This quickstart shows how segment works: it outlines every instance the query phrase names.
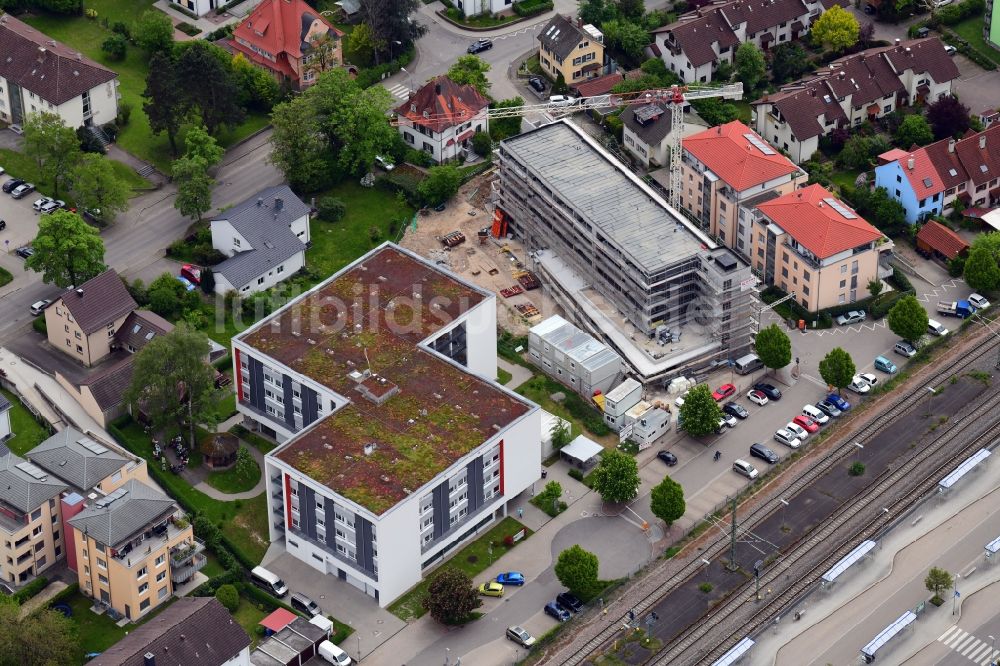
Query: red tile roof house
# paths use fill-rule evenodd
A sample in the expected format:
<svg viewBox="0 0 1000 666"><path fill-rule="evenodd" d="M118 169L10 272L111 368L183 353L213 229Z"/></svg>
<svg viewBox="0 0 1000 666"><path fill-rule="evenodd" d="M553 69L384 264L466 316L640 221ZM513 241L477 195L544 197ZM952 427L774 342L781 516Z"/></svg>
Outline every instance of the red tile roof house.
<svg viewBox="0 0 1000 666"><path fill-rule="evenodd" d="M455 83L446 76L439 76L430 81L396 109L399 123L398 129L406 143L414 148L430 153L436 162L443 163L463 155L471 144L471 140L476 131L489 132L487 112L489 101L471 85Z"/></svg>
<svg viewBox="0 0 1000 666"><path fill-rule="evenodd" d="M891 46L873 48L835 60L826 68L796 82L785 85L777 93L766 95L753 103L756 131L774 146L786 152L794 162L801 163L809 159L819 146L819 138L838 128L856 127L866 120L875 121L900 107L918 103L931 102L951 93L952 83L959 75L957 67L937 37L905 41Z"/></svg>
<svg viewBox="0 0 1000 666"><path fill-rule="evenodd" d="M719 62L733 63L736 49L743 42L751 42L765 50L776 45L796 40L807 34L810 26L823 11L834 5L847 6L846 0L730 0L723 2L715 2L683 15L675 22L654 30L650 53L658 53L669 70L677 74L683 82L710 82Z"/></svg>
<svg viewBox="0 0 1000 666"><path fill-rule="evenodd" d="M331 24L303 0L263 0L236 28L226 46L234 53L241 53L253 64L271 72L279 82L287 83L297 90L312 85L321 71L343 65L342 44L343 33ZM332 43L332 49L326 57L327 62L321 62L322 52L317 52L316 41L328 36Z"/></svg>
<svg viewBox="0 0 1000 666"><path fill-rule="evenodd" d="M808 310L814 311L867 298L869 280L886 278L892 271L886 264L894 246L883 234L822 186L815 184L760 204L753 211L748 222L751 228L752 268L763 276L765 282L795 295L795 300Z"/></svg>
<svg viewBox="0 0 1000 666"><path fill-rule="evenodd" d="M750 227L741 221L746 214L741 209L745 207L751 208L768 194L770 198L789 193L806 182L808 175L740 121L733 121L684 138L682 142L682 178L681 207L708 228L711 235L747 259L751 252Z"/></svg>
<svg viewBox="0 0 1000 666"><path fill-rule="evenodd" d="M36 112L55 113L70 128L103 124L114 121L118 112L118 77L115 72L85 57L80 53L54 40L10 15L4 14L0 16L0 116L2 122L19 126L24 124L27 115Z"/></svg>
<svg viewBox="0 0 1000 666"><path fill-rule="evenodd" d="M970 131L960 140L946 139L909 151L894 149L879 156L880 163L875 170L877 187L884 187L889 195L902 203L910 225L933 215L946 215L951 213L958 199L964 207L989 208L1000 205L1000 125L994 125L978 134Z"/></svg>
<svg viewBox="0 0 1000 666"><path fill-rule="evenodd" d="M918 251L929 256L934 255L944 260L951 260L966 253L970 247L968 243L952 230L935 221L929 221L921 227L916 237Z"/></svg>

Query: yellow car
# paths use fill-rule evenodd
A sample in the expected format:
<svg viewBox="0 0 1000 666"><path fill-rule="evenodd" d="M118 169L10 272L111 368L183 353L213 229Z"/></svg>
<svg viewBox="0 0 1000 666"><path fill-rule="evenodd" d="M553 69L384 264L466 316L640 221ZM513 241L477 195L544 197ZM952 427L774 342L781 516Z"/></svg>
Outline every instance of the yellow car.
<svg viewBox="0 0 1000 666"><path fill-rule="evenodd" d="M504 586L501 584L491 581L483 584L479 586L479 592L481 595L488 596L499 597L503 596Z"/></svg>

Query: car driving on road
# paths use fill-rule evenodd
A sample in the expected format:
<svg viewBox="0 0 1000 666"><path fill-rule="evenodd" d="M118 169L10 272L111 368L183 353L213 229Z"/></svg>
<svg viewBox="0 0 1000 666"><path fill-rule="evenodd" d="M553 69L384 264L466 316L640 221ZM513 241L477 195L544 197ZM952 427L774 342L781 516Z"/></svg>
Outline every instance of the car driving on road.
<svg viewBox="0 0 1000 666"><path fill-rule="evenodd" d="M487 38L479 38L467 48L467 53L474 54L487 50L492 49L493 43L491 39Z"/></svg>

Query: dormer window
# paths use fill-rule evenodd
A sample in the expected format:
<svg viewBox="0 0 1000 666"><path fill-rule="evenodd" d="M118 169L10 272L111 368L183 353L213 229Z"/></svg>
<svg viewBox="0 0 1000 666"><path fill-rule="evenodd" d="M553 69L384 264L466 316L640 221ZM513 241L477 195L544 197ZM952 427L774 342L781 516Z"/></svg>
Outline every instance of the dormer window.
<svg viewBox="0 0 1000 666"><path fill-rule="evenodd" d="M416 112L416 108L415 104L411 103L410 108L411 112Z"/></svg>

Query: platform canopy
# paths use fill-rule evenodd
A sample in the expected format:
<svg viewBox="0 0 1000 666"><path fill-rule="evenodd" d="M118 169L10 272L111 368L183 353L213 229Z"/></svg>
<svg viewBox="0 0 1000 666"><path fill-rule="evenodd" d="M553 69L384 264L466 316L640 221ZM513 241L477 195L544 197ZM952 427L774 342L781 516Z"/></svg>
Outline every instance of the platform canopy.
<svg viewBox="0 0 1000 666"><path fill-rule="evenodd" d="M754 641L748 637L743 639L727 652L718 660L714 662L712 666L730 666L740 660L743 656L747 654L754 645Z"/></svg>
<svg viewBox="0 0 1000 666"><path fill-rule="evenodd" d="M874 658L877 651L887 643L910 624L916 620L916 614L912 611L906 611L895 621L879 633L871 642L861 649L861 653L867 657Z"/></svg>
<svg viewBox="0 0 1000 666"><path fill-rule="evenodd" d="M870 540L866 540L860 544L847 555L839 561L821 577L824 582L831 583L845 571L859 561L866 555L876 546L876 542Z"/></svg>
<svg viewBox="0 0 1000 666"><path fill-rule="evenodd" d="M955 469L939 482L939 489L944 490L949 489L970 471L976 467L981 462L991 455L989 450L983 448L968 458Z"/></svg>
<svg viewBox="0 0 1000 666"><path fill-rule="evenodd" d="M992 541L985 546L986 551L991 555L995 555L1000 549L1000 537L998 537Z"/></svg>

